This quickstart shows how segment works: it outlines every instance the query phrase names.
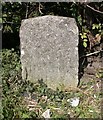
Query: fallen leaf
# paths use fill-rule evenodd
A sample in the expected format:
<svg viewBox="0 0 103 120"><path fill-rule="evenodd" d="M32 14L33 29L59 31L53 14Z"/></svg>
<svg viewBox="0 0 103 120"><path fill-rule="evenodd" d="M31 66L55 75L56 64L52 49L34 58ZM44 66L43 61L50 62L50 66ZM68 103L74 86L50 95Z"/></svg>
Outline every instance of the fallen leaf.
<svg viewBox="0 0 103 120"><path fill-rule="evenodd" d="M50 109L48 109L41 115L45 118L50 118Z"/></svg>

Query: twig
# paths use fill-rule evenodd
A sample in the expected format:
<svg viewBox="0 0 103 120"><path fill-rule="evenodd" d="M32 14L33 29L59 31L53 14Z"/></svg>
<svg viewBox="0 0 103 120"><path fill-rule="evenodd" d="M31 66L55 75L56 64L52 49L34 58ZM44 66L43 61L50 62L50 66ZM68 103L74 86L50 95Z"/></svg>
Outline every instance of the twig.
<svg viewBox="0 0 103 120"><path fill-rule="evenodd" d="M20 25L20 23L8 22L4 22L1 24L15 24L18 25L16 24Z"/></svg>
<svg viewBox="0 0 103 120"><path fill-rule="evenodd" d="M26 15L25 17L27 20L28 16L28 6L29 8L28 4L30 3L27 3L26 10Z"/></svg>
<svg viewBox="0 0 103 120"><path fill-rule="evenodd" d="M98 51L91 53L81 56L80 58L87 57L92 55L97 54L101 52L103 52L103 50L99 50L101 51Z"/></svg>
<svg viewBox="0 0 103 120"><path fill-rule="evenodd" d="M39 2L39 11L42 15L43 13L41 11L41 4Z"/></svg>
<svg viewBox="0 0 103 120"><path fill-rule="evenodd" d="M88 5L86 5L87 7L98 13L103 14L103 12L95 9L92 7Z"/></svg>
<svg viewBox="0 0 103 120"><path fill-rule="evenodd" d="M78 91L84 94L84 95L89 96L90 98L95 99L95 98L92 96L89 93L88 91L85 90L84 92L83 90L77 87L70 86L68 89L65 89L66 92L70 92L70 91ZM89 95L90 95L90 96Z"/></svg>

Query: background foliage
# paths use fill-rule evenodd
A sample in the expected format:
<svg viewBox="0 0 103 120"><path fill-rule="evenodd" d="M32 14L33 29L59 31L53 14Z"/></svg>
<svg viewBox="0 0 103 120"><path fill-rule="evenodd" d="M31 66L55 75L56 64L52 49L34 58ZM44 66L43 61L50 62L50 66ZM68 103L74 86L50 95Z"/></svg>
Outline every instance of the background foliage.
<svg viewBox="0 0 103 120"><path fill-rule="evenodd" d="M41 113L43 113L48 108L52 110L52 114L50 115L54 118L62 117L66 116L67 118L68 116L69 111L70 113L69 117L73 117L78 118L78 117L85 118L83 117L95 118L99 118L101 113L100 112L100 100L102 95L103 94L98 92L96 93L94 89L90 88L95 88L99 85L90 81L87 85L87 87L85 84L81 84L80 89L78 89L74 91L64 92L60 90L54 91L49 90L47 87L42 81L34 85L31 83L27 81L22 81L21 76L20 53L20 45L19 30L21 23L22 19L25 19L39 16L50 15L54 15L67 17L71 17L75 18L76 21L79 29L80 34L79 37L80 37L79 42L79 53L80 57L87 54L101 50L102 50L103 46L102 44L103 42L103 2L84 2L86 3L80 2L77 3L73 2L40 2L42 3L34 2L5 2L7 3L2 3L2 19L0 19L1 22L2 20L3 26L2 37L3 37L2 41L3 45L2 58L2 80L3 92L2 97L3 97L2 101L3 109L3 116L5 120L10 120L16 118L30 118L41 117ZM68 98L73 97L75 97L73 96L80 97L81 101L79 106L75 108L70 107L70 104L67 103ZM34 106L35 110L31 111L28 110L31 108L27 108L28 104L32 99L31 98L33 94L36 99L33 104L37 104ZM31 99L25 101L25 96L23 96L26 91L26 98L28 95ZM103 78L103 72L97 76ZM58 112L55 108L61 107L61 110ZM78 62L83 63L84 59L83 57L82 59ZM81 71L81 63L80 66L79 70ZM92 111L93 112L88 112L88 111ZM84 92L87 91L87 93ZM94 97L95 94L95 99Z"/></svg>
<svg viewBox="0 0 103 120"><path fill-rule="evenodd" d="M26 2L28 3L22 2L7 2L2 4L2 10L3 34L3 48L11 48L11 47L19 49L19 30L22 19L25 19L39 16L50 15L55 15L59 16L72 17L76 19L78 27L79 27L80 35L80 44L84 46L86 48L91 45L88 45L94 42L94 44L98 41L102 40L98 38L102 36L100 36L97 38L95 42L92 39L96 38L96 34L102 35L103 33L103 29L102 31L103 25L103 3L101 2L92 3L94 2L83 3L77 2L79 3L67 2L46 2L42 3L34 2ZM87 33L92 37L90 38L88 38Z"/></svg>

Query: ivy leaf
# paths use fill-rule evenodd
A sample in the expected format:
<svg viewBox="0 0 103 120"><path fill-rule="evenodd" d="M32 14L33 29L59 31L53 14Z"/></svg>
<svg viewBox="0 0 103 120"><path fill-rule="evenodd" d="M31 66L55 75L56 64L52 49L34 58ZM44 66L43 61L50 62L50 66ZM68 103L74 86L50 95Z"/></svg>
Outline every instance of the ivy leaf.
<svg viewBox="0 0 103 120"><path fill-rule="evenodd" d="M87 33L82 33L84 34L80 33L82 39L87 38Z"/></svg>
<svg viewBox="0 0 103 120"><path fill-rule="evenodd" d="M89 40L85 39L82 41L86 42Z"/></svg>
<svg viewBox="0 0 103 120"><path fill-rule="evenodd" d="M29 118L29 115L25 114L26 113L23 113L22 118Z"/></svg>
<svg viewBox="0 0 103 120"><path fill-rule="evenodd" d="M95 25L93 23L92 29L94 30L95 29Z"/></svg>
<svg viewBox="0 0 103 120"><path fill-rule="evenodd" d="M86 34L88 33L83 33L83 38L87 38Z"/></svg>
<svg viewBox="0 0 103 120"><path fill-rule="evenodd" d="M87 47L87 43L85 42L83 42L83 46L86 48Z"/></svg>

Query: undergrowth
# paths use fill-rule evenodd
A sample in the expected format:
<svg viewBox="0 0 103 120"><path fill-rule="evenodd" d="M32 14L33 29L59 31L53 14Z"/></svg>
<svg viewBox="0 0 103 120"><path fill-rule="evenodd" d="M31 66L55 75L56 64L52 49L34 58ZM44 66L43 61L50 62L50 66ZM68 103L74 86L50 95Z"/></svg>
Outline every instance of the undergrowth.
<svg viewBox="0 0 103 120"><path fill-rule="evenodd" d="M42 80L38 80L38 82L37 83L33 83L29 81L23 80L22 81L21 74L21 69L20 58L18 54L13 49L11 50L4 49L2 52L2 110L1 108L2 113L1 117L5 120L12 120L15 118L41 118L46 117L42 114L44 113L51 118L58 118L62 119L69 118L76 118L74 119L81 118L95 118L100 119L101 117L101 103L102 95L101 91L96 92L94 88L98 86L100 82L95 83L95 80L92 80L87 83L82 82L78 88L69 89L65 91L58 89L54 91L47 87L47 86ZM79 101L78 105L74 106L71 104L70 99L75 99L76 97ZM50 112L46 113L45 113L48 109L49 111Z"/></svg>

